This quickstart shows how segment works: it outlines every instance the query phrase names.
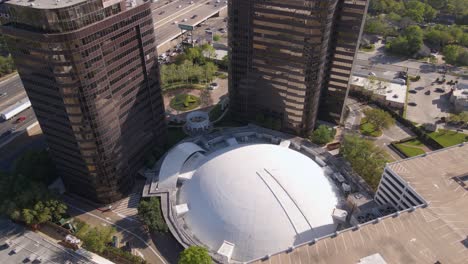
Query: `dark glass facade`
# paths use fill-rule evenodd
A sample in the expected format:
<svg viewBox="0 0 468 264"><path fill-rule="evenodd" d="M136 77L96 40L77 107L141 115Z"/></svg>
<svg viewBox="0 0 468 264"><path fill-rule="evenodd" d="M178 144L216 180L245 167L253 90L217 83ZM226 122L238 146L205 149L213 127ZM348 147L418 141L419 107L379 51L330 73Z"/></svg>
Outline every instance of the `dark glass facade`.
<svg viewBox="0 0 468 264"><path fill-rule="evenodd" d="M229 4L229 26L230 64L229 87L231 110L235 117L242 119L253 119L259 114L280 121L283 130L298 134L308 134L313 130L318 114L320 118L340 123L353 61L362 29L368 1L326 0L292 0L288 1L276 0L265 1L261 0L231 0Z"/></svg>
<svg viewBox="0 0 468 264"><path fill-rule="evenodd" d="M109 203L122 197L132 186L138 170L142 167L145 155L151 148L164 143L166 135L166 127L164 119L164 107L161 93L153 24L149 2L127 9L124 2L105 5L100 1L83 1L74 5L61 8L49 9L5 3L3 8L10 14L1 29L4 35L39 122L46 137L53 158L68 191L102 203Z"/></svg>

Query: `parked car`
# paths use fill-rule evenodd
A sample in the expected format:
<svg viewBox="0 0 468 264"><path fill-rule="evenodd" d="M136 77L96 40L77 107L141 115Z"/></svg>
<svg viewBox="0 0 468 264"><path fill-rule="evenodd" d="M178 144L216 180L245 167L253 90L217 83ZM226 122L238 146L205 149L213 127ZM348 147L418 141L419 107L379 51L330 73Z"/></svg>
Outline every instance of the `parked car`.
<svg viewBox="0 0 468 264"><path fill-rule="evenodd" d="M216 83L211 83L209 88L210 90L214 90L218 88L220 86Z"/></svg>
<svg viewBox="0 0 468 264"><path fill-rule="evenodd" d="M158 14L161 15L162 15L166 12L164 11L162 11Z"/></svg>
<svg viewBox="0 0 468 264"><path fill-rule="evenodd" d="M406 80L401 78L395 78L393 81L396 83L403 85L406 85Z"/></svg>
<svg viewBox="0 0 468 264"><path fill-rule="evenodd" d="M8 94L5 92L0 94L0 98L6 97Z"/></svg>
<svg viewBox="0 0 468 264"><path fill-rule="evenodd" d="M430 89L429 91L428 89L425 93L425 95L430 95L431 93Z"/></svg>
<svg viewBox="0 0 468 264"><path fill-rule="evenodd" d="M187 20L189 19L185 18L181 21L183 22L187 22Z"/></svg>
<svg viewBox="0 0 468 264"><path fill-rule="evenodd" d="M418 92L416 90L412 89L408 91L410 92L409 93L415 94Z"/></svg>
<svg viewBox="0 0 468 264"><path fill-rule="evenodd" d="M20 116L20 117L16 119L14 123L16 123L16 124L24 122L26 119L26 117L24 116Z"/></svg>
<svg viewBox="0 0 468 264"><path fill-rule="evenodd" d="M194 19L198 17L199 16L195 14L195 15L192 16L191 19Z"/></svg>
<svg viewBox="0 0 468 264"><path fill-rule="evenodd" d="M439 93L443 93L446 91L442 88L437 88L436 87L435 92Z"/></svg>
<svg viewBox="0 0 468 264"><path fill-rule="evenodd" d="M417 106L417 103L413 102L409 102L408 105L411 106Z"/></svg>

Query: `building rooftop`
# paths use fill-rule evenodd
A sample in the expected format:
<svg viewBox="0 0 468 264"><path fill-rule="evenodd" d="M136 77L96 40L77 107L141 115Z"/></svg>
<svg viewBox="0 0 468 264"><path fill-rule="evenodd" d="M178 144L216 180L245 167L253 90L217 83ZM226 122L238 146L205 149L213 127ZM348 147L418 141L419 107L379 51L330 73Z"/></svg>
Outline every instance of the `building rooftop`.
<svg viewBox="0 0 468 264"><path fill-rule="evenodd" d="M229 145L202 158L199 157L194 171L182 169L183 182L178 194L177 204L188 204L189 210L183 216L184 222L195 237L212 250L217 251L226 241L233 245L232 258L237 261L246 261L335 232L337 227L332 216L333 210L338 206L338 197L333 185L326 177L321 167L308 157L285 146L269 144L239 144L236 139L231 138L226 141ZM268 221L274 217L276 221ZM180 152L178 156L184 156Z"/></svg>
<svg viewBox="0 0 468 264"><path fill-rule="evenodd" d="M350 82L351 85L362 87L367 90L371 91L376 94L383 95L385 96L385 100L399 103L404 104L406 99L407 86L405 85L395 83L387 81L375 80L371 82L368 78L352 75Z"/></svg>
<svg viewBox="0 0 468 264"><path fill-rule="evenodd" d="M386 168L401 176L419 194L425 199L427 204L417 208L412 208L339 232L332 236L327 237L301 245L293 250L288 250L250 262L255 264L268 263L280 264L285 263L361 263L362 259L378 253L386 263L465 263L468 258L468 143L433 152L420 156L389 164Z"/></svg>

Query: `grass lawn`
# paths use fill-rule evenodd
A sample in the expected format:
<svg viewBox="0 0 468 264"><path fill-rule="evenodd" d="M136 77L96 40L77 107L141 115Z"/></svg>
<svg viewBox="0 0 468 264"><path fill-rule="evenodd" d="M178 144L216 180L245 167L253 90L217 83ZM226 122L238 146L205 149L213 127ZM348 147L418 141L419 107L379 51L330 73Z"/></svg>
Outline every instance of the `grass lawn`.
<svg viewBox="0 0 468 264"><path fill-rule="evenodd" d="M172 108L179 111L187 111L192 110L196 108L200 105L200 98L196 96L187 94L179 94L177 95L171 99L170 104L171 108Z"/></svg>
<svg viewBox="0 0 468 264"><path fill-rule="evenodd" d="M367 136L378 137L382 135L382 131L380 130L375 130L374 126L372 124L368 123L367 122L365 118L363 118L360 127L360 133Z"/></svg>
<svg viewBox="0 0 468 264"><path fill-rule="evenodd" d="M468 141L468 134L461 133L454 131L440 129L436 132L432 132L428 134L428 135L440 144L445 147L449 147L458 144Z"/></svg>
<svg viewBox="0 0 468 264"><path fill-rule="evenodd" d="M396 147L407 156L410 157L417 156L425 153L426 152L422 149L418 147L411 147L409 143L408 145L406 141L405 143L395 144Z"/></svg>

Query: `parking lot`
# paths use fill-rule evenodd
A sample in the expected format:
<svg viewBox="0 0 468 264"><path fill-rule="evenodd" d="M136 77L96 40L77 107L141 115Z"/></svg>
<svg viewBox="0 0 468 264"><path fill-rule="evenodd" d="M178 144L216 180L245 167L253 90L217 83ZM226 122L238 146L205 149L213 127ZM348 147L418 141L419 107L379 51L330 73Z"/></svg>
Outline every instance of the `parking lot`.
<svg viewBox="0 0 468 264"><path fill-rule="evenodd" d="M421 79L418 81L410 83L410 89L406 117L410 120L419 124L430 123L434 123L441 118L449 116L451 109L452 109L450 101L449 102L451 85L446 84L451 80L455 81L458 77L446 75L446 83L435 83L436 78L443 79L443 74L430 71L432 72L420 72Z"/></svg>
<svg viewBox="0 0 468 264"><path fill-rule="evenodd" d="M384 53L384 46L380 43L376 43L376 50L369 52L359 52L357 58L356 64L353 69L353 73L359 75L367 75L371 73L378 78L394 81L398 76L398 71L405 71L411 76L420 76L420 79L409 83L409 91L407 101L408 102L406 114L406 118L419 124L430 123L434 123L441 118L449 115L452 108L449 100L451 86L446 82L461 80L457 75L464 73L462 69L454 67L447 68L446 66L432 64L390 56ZM439 83L435 82L437 78L442 79L445 74L445 83Z"/></svg>

